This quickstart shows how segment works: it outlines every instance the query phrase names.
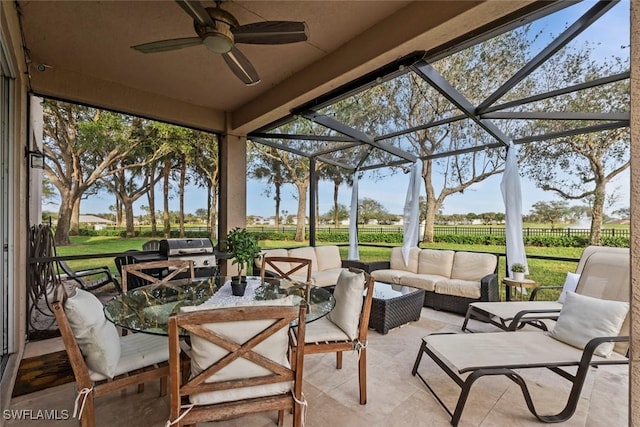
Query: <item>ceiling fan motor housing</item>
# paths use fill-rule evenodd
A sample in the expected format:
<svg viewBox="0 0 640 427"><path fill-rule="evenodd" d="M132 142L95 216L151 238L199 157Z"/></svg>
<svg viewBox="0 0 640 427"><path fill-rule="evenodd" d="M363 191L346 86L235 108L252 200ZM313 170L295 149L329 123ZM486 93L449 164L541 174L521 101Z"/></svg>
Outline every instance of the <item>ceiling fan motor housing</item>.
<svg viewBox="0 0 640 427"><path fill-rule="evenodd" d="M220 8L205 8L215 25L214 27L203 25L194 20L194 27L196 32L202 39L205 46L212 51L221 54L229 52L234 47L234 37L231 31L233 27L239 26L239 23L234 16Z"/></svg>

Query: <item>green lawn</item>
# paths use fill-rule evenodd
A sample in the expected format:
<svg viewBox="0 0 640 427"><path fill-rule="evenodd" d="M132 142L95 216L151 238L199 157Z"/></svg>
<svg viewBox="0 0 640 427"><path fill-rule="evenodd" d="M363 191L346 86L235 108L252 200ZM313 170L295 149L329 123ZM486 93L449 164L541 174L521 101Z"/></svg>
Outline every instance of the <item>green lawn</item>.
<svg viewBox="0 0 640 427"><path fill-rule="evenodd" d="M127 238L100 236L95 237L83 236L72 237L72 245L58 248L58 255L74 255L122 252L132 249L141 250L143 244L149 238ZM577 263L529 258L528 262L530 273L528 277L543 285L563 285L567 273L575 271ZM527 255L537 255L570 258L579 258L582 252L582 248L557 248L527 247ZM504 246L472 245L448 244L428 244L422 247L441 249L465 250L498 253L504 253ZM360 259L364 261L389 260L391 247L373 247L361 246L359 249ZM116 274L116 268L112 257L73 261L67 263L76 270L106 265ZM260 248L270 248L303 246L309 242L302 243L290 241L260 241ZM505 269L505 258L501 256L499 268L499 281L504 277ZM347 259L348 246L341 246L340 250L342 259ZM554 297L555 293L548 295L549 299Z"/></svg>

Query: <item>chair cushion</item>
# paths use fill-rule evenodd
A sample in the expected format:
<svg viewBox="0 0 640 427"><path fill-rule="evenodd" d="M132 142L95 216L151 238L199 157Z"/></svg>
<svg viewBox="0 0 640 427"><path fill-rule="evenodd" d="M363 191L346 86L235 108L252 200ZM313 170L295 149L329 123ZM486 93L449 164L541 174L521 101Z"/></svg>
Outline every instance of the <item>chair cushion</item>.
<svg viewBox="0 0 640 427"><path fill-rule="evenodd" d="M338 246L319 246L315 248L315 252L317 260L317 267L319 271L340 268L342 267L342 263Z"/></svg>
<svg viewBox="0 0 640 427"><path fill-rule="evenodd" d="M168 337L141 333L120 336L121 355L115 370L115 376L128 372L167 361L169 357L168 344ZM90 370L90 376L92 380L97 381L106 379L107 377L99 373Z"/></svg>
<svg viewBox="0 0 640 427"><path fill-rule="evenodd" d="M484 277L495 272L497 262L497 258L494 254L480 253L475 253L459 251L455 253L451 276L452 279L458 279L470 281L479 281Z"/></svg>
<svg viewBox="0 0 640 427"><path fill-rule="evenodd" d="M549 331L550 336L572 346L583 349L590 340L597 337L613 337L618 335L629 310L629 303L625 302L599 299L578 294L568 291L560 314L553 330ZM613 351L614 343L603 343L595 350L595 354L604 357L609 357Z"/></svg>
<svg viewBox="0 0 640 427"><path fill-rule="evenodd" d="M365 279L364 272L360 271L356 272L345 269L340 274L334 292L336 303L334 308L326 317L338 326L352 341L358 337L358 329L363 303L363 295Z"/></svg>
<svg viewBox="0 0 640 427"><path fill-rule="evenodd" d="M285 382L201 393L190 395L190 401L197 405L213 404L237 400L261 397L290 392L292 384L290 380ZM191 335L191 372L192 378L228 354L228 351L200 337ZM272 319L263 320L232 322L223 322L206 325L212 330L221 335L231 339L237 343L242 344L273 323ZM271 371L244 358L240 358L235 360L226 367L208 378L205 382L213 382L233 380L271 375ZM255 352L284 366L291 367L288 358L288 331L285 327L253 348ZM295 305L293 295L283 299L245 302L240 302L234 306L278 306ZM188 312L211 309L228 308L229 306L220 307L204 305L193 307L182 307L181 311Z"/></svg>
<svg viewBox="0 0 640 427"><path fill-rule="evenodd" d="M75 294L67 299L64 304L64 310L71 328L89 369L94 372L112 379L117 373L117 366L121 355L120 338L116 327L105 318L102 303L91 293L78 288Z"/></svg>
<svg viewBox="0 0 640 427"><path fill-rule="evenodd" d="M312 247L299 247L301 248L296 248L288 250L288 257L306 258L311 260L311 271L314 272L318 271L318 261L316 255L315 249Z"/></svg>
<svg viewBox="0 0 640 427"><path fill-rule="evenodd" d="M568 272L564 283L562 291L558 299L558 302L563 303L565 299L567 291L575 292L581 274L579 274Z"/></svg>
<svg viewBox="0 0 640 427"><path fill-rule="evenodd" d="M312 322L306 325L305 334L305 342L310 343L332 341L351 341L351 339L346 335L344 331L326 317L323 317Z"/></svg>
<svg viewBox="0 0 640 427"><path fill-rule="evenodd" d="M444 250L422 249L419 254L418 267L417 274L427 274L441 276L445 278L450 278L454 259L455 252L450 250Z"/></svg>

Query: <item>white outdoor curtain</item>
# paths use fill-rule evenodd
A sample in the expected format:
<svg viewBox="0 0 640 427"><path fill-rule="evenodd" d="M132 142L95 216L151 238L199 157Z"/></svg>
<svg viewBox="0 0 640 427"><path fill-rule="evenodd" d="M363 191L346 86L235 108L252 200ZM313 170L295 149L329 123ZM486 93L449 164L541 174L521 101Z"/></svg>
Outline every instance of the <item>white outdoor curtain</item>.
<svg viewBox="0 0 640 427"><path fill-rule="evenodd" d="M349 225L349 243L348 260L359 260L358 240L357 231L358 207L358 176L354 172L353 181L351 203Z"/></svg>
<svg viewBox="0 0 640 427"><path fill-rule="evenodd" d="M409 264L409 252L411 247L416 247L419 239L419 199L421 184L420 178L421 176L422 162L418 159L414 164L410 173L410 179L404 209L404 216L403 221L404 229L402 253L405 265Z"/></svg>
<svg viewBox="0 0 640 427"><path fill-rule="evenodd" d="M517 149L515 145L511 144L508 149L505 168L501 184L501 190L505 206L505 215L506 225L505 229L506 237L506 252L507 262L509 266L518 263L525 265L525 272L528 273L528 268L522 233L522 199L520 178L517 161ZM509 267L508 275L511 279L513 275Z"/></svg>

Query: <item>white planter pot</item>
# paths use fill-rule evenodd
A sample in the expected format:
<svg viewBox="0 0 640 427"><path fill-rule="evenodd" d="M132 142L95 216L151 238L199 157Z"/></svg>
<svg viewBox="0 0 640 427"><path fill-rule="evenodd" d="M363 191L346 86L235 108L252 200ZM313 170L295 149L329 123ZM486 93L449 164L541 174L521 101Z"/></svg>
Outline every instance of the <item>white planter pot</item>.
<svg viewBox="0 0 640 427"><path fill-rule="evenodd" d="M518 281L523 281L525 278L525 274L522 272L513 272L513 280Z"/></svg>

